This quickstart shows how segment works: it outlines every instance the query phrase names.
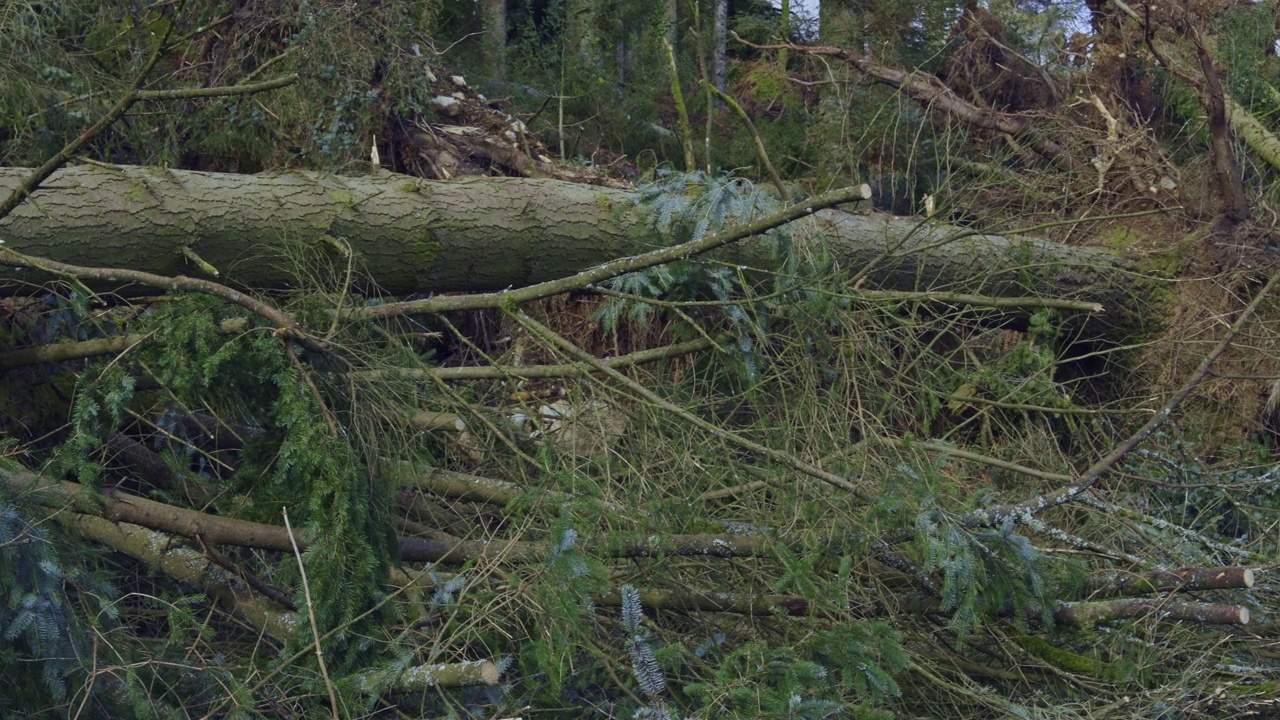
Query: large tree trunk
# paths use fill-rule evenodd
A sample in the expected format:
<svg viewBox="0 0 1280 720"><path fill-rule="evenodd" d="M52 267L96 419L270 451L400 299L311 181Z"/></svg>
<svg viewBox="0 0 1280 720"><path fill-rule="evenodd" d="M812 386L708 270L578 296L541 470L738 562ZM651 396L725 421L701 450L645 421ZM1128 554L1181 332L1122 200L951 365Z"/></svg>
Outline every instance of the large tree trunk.
<svg viewBox="0 0 1280 720"><path fill-rule="evenodd" d="M240 175L135 167L107 168L83 166L60 170L27 202L0 223L0 238L13 250L77 265L134 269L164 275L202 275L195 256L217 269L220 282L247 287L287 287L295 284L301 260L287 248L305 246L336 254L333 237L350 244L369 279L383 292L393 294L499 290L562 277L603 261L674 243L655 229L650 215L626 191L548 180L489 178L452 182L427 181L407 176L349 177L297 172L263 175ZM798 252L826 251L839 266L854 271L876 260L861 289L948 290L995 296L1046 295L1101 303L1106 309L1095 328L1134 329L1141 309L1129 266L1109 254L1023 237L968 235L957 228L884 215L823 210L790 226ZM718 259L765 268L773 255L761 240L750 240L716 251ZM5 269L0 270L0 293L30 292L35 273ZM28 171L0 167L0 197L8 194Z"/></svg>

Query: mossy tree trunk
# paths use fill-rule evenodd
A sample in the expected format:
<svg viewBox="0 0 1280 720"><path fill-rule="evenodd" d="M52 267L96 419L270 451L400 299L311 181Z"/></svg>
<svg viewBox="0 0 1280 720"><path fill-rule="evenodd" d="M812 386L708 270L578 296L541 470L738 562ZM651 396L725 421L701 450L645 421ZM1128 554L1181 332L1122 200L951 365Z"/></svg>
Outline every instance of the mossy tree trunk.
<svg viewBox="0 0 1280 720"><path fill-rule="evenodd" d="M594 0L570 0L566 5L566 25L570 51L577 53L584 67L594 72L598 70L600 57L599 44L600 38L596 20L597 8Z"/></svg>

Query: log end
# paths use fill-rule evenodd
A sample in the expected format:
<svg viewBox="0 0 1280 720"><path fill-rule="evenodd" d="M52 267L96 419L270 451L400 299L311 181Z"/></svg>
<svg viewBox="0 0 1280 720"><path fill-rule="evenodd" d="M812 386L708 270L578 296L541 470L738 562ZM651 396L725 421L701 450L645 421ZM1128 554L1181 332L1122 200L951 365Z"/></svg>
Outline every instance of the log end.
<svg viewBox="0 0 1280 720"><path fill-rule="evenodd" d="M488 661L484 661L478 669L479 679L486 685L495 685L499 683L500 679L500 671L495 663ZM1246 612L1246 619L1247 617L1247 609Z"/></svg>

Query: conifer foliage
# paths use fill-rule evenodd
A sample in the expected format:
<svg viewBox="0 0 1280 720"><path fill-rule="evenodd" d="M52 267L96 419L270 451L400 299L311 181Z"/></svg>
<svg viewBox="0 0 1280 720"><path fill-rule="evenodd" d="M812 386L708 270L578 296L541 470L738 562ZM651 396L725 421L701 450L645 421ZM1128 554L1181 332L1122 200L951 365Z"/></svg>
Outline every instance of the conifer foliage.
<svg viewBox="0 0 1280 720"><path fill-rule="evenodd" d="M421 2L52 3L0 2L0 163L36 167L10 204L39 211L49 168L70 161L239 172L284 169L395 176L407 193L424 177L554 173L633 190L635 204L608 208L662 241L619 264L508 293L386 295L336 223L313 245L283 232L257 241L293 280L281 287L243 285L243 263L217 268L186 246L184 274L164 278L129 269L129 257L81 267L23 254L0 244L0 716L77 718L422 717L846 718L967 717L1240 716L1269 712L1276 696L1274 539L1280 312L1263 227L1227 206L1243 197L1274 218L1273 112L1280 80L1260 6L1215 9L1092 3L822 2L819 18L757 0ZM1022 233L1131 253L1154 321L1135 336L1086 334L1079 316L1106 310L1042 284ZM785 223L865 181L873 191L856 213L920 214L919 230L853 268L840 265L822 226ZM935 283L928 254L898 252L943 220L942 247L988 232L1009 236L1008 262L968 286ZM767 267L691 246L753 226ZM404 248L405 270L438 247L435 222ZM1224 211L1213 214L1181 186L1199 176ZM465 185L503 200L504 184L472 176ZM1239 171L1236 137L1261 159ZM334 191L329 200L353 213L360 202Z"/></svg>

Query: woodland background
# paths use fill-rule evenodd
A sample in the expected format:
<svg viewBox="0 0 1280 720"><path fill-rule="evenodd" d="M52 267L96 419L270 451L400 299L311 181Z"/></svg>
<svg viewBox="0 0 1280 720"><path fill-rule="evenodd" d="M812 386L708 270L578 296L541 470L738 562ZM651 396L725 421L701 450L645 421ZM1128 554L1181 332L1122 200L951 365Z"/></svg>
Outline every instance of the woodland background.
<svg viewBox="0 0 1280 720"><path fill-rule="evenodd" d="M1275 230L1280 208L1280 12L1272 1L825 0L803 8L742 0L271 0L116 2L11 0L0 5L0 716L13 717L1162 718L1272 716L1280 691L1277 561L1280 317Z"/></svg>

